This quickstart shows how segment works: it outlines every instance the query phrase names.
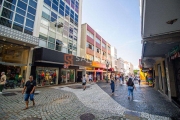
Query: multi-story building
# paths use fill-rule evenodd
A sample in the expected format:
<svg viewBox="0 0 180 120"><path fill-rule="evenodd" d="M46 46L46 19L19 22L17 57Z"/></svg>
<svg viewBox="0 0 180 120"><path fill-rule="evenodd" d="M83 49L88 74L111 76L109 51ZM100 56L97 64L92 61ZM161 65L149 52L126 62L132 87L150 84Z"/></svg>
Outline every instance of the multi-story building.
<svg viewBox="0 0 180 120"><path fill-rule="evenodd" d="M87 74L91 74L94 75L95 78L103 79L103 75L104 77L106 73L106 61L110 61L110 65L109 65L108 69L112 70L113 68L111 66L111 45L106 41L92 28L86 23L84 24L82 24L81 29L82 30L81 34L80 55L82 57L84 57L92 61L92 67L86 67L85 70Z"/></svg>
<svg viewBox="0 0 180 120"><path fill-rule="evenodd" d="M121 73L119 74L125 74L125 69L124 60L122 58L118 58L117 61L117 66L118 70L117 71Z"/></svg>
<svg viewBox="0 0 180 120"><path fill-rule="evenodd" d="M118 71L117 66L117 49L116 48L111 46L111 66L114 70L116 73Z"/></svg>
<svg viewBox="0 0 180 120"><path fill-rule="evenodd" d="M125 75L127 76L131 76L135 73L133 73L134 68L132 63L125 61L124 60L124 65Z"/></svg>
<svg viewBox="0 0 180 120"><path fill-rule="evenodd" d="M142 25L141 23L142 45L142 69L149 69L147 79L153 83L154 83L154 88L166 95L170 100L174 101L180 105L180 76L179 78L180 68L180 22L178 18L180 18L180 13L179 15L180 7L180 2L179 0L167 1L157 0L153 1L147 0L141 0L140 3L141 17Z"/></svg>
<svg viewBox="0 0 180 120"><path fill-rule="evenodd" d="M0 53L1 69L0 71L5 71L9 75L16 77L21 76L27 79L30 74L31 73L37 81L38 84L54 84L74 82L77 78L76 73L80 66L91 65L85 61L80 61L84 59L79 57L75 57L80 55L80 51L79 47L80 43L81 27L81 16L82 0L22 0L0 0L0 18L1 30L0 34L1 38L0 42L1 46ZM64 63L68 63L65 66Z"/></svg>

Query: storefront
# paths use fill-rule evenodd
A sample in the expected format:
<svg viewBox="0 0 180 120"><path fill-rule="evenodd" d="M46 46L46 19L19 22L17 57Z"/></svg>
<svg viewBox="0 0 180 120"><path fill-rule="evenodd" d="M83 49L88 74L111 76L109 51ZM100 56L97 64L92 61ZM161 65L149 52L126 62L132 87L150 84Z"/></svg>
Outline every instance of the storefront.
<svg viewBox="0 0 180 120"><path fill-rule="evenodd" d="M31 74L36 77L35 78L38 84L42 86L45 85L51 85L64 84L73 83L78 81L78 72L83 70L80 69L81 66L85 66L89 67L91 66L91 62L86 60L82 58L56 51L45 48L38 48L34 50L33 59L33 64L31 70ZM80 81L82 76L82 75L83 74L79 75Z"/></svg>
<svg viewBox="0 0 180 120"><path fill-rule="evenodd" d="M22 78L23 79L25 79L27 70L28 59L30 47L25 46L17 44L16 44L9 42L1 41L0 39L0 73L4 71L7 77L7 82L11 81L15 84L14 85L13 87L18 86L20 86Z"/></svg>

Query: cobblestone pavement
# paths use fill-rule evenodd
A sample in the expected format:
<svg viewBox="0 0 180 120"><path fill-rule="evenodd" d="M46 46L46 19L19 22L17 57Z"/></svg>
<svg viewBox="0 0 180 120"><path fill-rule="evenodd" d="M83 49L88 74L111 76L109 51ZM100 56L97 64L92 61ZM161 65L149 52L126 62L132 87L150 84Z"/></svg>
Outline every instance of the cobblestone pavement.
<svg viewBox="0 0 180 120"><path fill-rule="evenodd" d="M119 104L115 101L105 92L96 84L92 85L84 91L81 89L75 89L75 87L60 87L44 88L40 88L36 90L40 94L36 94L35 97L36 104L34 107L30 106L28 110L22 110L25 106L23 99L23 95L19 92L10 92L12 96L5 96L0 93L0 120L94 120L124 120L128 119L137 120L148 120L146 119L155 120L169 120L169 118L160 116L152 115L150 114L137 112L129 110ZM32 105L31 101L29 105ZM136 114L134 116L131 114Z"/></svg>
<svg viewBox="0 0 180 120"><path fill-rule="evenodd" d="M136 84L136 89L138 89L134 91L134 99L128 100L127 97L128 97L127 95L128 93L127 88L125 84L121 86L119 83L117 83L115 89L115 95L111 97L122 106L130 110L141 112L145 112L151 114L163 116L170 117L175 119L180 118L180 109L171 102L164 96L160 93L152 88L144 85L142 86L138 86L140 85ZM96 83L107 93L110 94L111 92L110 86L109 83L101 82Z"/></svg>

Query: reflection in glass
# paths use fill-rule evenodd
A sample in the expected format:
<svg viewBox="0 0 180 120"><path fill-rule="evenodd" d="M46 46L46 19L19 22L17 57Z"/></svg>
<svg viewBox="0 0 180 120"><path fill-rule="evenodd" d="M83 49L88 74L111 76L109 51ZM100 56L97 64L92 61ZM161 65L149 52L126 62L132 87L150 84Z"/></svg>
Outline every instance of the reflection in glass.
<svg viewBox="0 0 180 120"><path fill-rule="evenodd" d="M14 11L15 7L14 5L5 1L4 2L4 7L8 8L13 11Z"/></svg>
<svg viewBox="0 0 180 120"><path fill-rule="evenodd" d="M7 20L7 19L1 17L0 20L0 24L8 27L11 27L12 23L12 21L11 20Z"/></svg>
<svg viewBox="0 0 180 120"><path fill-rule="evenodd" d="M1 16L2 16L11 20L12 20L13 16L14 13L11 11L5 8L3 8Z"/></svg>
<svg viewBox="0 0 180 120"><path fill-rule="evenodd" d="M13 29L23 32L23 25L19 24L15 22L13 24Z"/></svg>
<svg viewBox="0 0 180 120"><path fill-rule="evenodd" d="M25 27L24 32L25 33L30 34L28 35L33 35L33 29L31 29L27 27Z"/></svg>

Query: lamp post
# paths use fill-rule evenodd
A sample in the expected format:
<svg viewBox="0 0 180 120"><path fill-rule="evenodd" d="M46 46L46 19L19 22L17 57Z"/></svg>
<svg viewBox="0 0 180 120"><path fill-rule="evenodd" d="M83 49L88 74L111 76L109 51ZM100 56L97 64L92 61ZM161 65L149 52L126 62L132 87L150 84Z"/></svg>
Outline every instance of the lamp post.
<svg viewBox="0 0 180 120"><path fill-rule="evenodd" d="M106 74L106 81L108 84L108 70L109 64L110 64L108 60L106 60L106 65L107 69Z"/></svg>

